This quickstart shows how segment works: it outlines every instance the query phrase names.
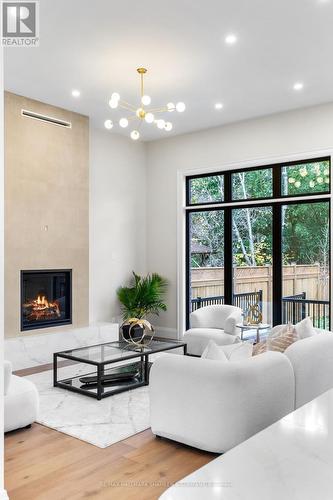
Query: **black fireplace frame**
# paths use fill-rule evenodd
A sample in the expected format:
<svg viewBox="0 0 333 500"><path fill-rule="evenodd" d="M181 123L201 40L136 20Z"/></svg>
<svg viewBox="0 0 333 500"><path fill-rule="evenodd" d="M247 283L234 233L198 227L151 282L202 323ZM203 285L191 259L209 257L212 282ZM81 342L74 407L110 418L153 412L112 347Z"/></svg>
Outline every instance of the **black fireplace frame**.
<svg viewBox="0 0 333 500"><path fill-rule="evenodd" d="M21 332L26 331L49 328L66 325L72 324L72 269L44 269L40 270L20 270L20 294L21 298L20 303L20 316ZM67 273L69 277L69 318L61 320L53 321L42 321L38 323L29 325L23 325L23 317L22 310L24 299L24 293L23 286L24 276L29 273L37 274L54 273Z"/></svg>

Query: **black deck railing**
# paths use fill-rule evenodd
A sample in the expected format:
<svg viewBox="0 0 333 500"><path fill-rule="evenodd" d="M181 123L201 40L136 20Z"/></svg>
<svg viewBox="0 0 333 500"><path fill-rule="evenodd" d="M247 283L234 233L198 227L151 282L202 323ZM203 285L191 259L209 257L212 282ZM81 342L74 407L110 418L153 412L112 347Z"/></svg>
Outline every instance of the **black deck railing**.
<svg viewBox="0 0 333 500"><path fill-rule="evenodd" d="M316 300L306 299L306 293L303 292L297 295L282 298L282 315L283 323L288 323L289 321L294 324L300 321L306 317L310 316L315 327L323 329L330 329L330 305L329 301L321 300Z"/></svg>
<svg viewBox="0 0 333 500"><path fill-rule="evenodd" d="M233 303L235 306L240 307L244 312L248 307L250 305L259 304L260 309L262 310L262 301L263 293L262 289L257 291L253 292L238 293L234 294ZM213 296L209 297L198 297L191 300L191 308L192 312L202 307L209 305L224 304L225 302L224 296Z"/></svg>
<svg viewBox="0 0 333 500"><path fill-rule="evenodd" d="M329 329L330 325L330 312L329 301L319 300L314 300L306 299L306 292L302 292L291 296L282 297L282 320L284 324L290 322L294 324L300 321L306 317L310 316L315 327L325 329ZM244 311L246 311L249 305L258 304L262 311L262 305L263 291L259 290L254 292L234 293L233 304ZM191 300L191 312L208 305L225 304L224 296L211 296L209 297L198 297Z"/></svg>

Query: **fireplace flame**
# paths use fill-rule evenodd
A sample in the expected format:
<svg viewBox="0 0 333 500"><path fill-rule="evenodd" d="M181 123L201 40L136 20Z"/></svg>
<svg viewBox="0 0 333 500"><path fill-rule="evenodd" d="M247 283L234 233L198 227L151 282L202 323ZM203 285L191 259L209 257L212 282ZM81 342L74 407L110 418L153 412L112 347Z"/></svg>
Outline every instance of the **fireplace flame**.
<svg viewBox="0 0 333 500"><path fill-rule="evenodd" d="M36 321L49 320L53 318L61 317L60 309L58 301L50 302L45 295L41 295L39 294L36 299L30 300L23 305L26 315L26 319L30 321Z"/></svg>
<svg viewBox="0 0 333 500"><path fill-rule="evenodd" d="M48 301L45 296L42 296L38 295L37 301L37 305L40 306L45 306L45 308L49 308L50 306L50 305Z"/></svg>

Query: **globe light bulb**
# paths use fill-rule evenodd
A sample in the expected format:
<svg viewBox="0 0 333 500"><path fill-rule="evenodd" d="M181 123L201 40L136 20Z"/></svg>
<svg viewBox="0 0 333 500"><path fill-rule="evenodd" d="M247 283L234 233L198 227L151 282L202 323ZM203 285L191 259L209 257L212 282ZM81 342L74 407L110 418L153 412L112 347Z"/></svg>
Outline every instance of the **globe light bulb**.
<svg viewBox="0 0 333 500"><path fill-rule="evenodd" d="M151 102L151 97L147 95L143 95L141 100L142 104L148 106Z"/></svg>
<svg viewBox="0 0 333 500"><path fill-rule="evenodd" d="M165 127L164 127L166 131L171 131L173 127L172 123L170 122L166 122L165 125Z"/></svg>
<svg viewBox="0 0 333 500"><path fill-rule="evenodd" d="M317 182L318 184L322 184L324 181L322 177L317 177Z"/></svg>
<svg viewBox="0 0 333 500"><path fill-rule="evenodd" d="M162 119L160 119L156 121L157 125L157 126L159 129L163 129L165 126L165 121Z"/></svg>
<svg viewBox="0 0 333 500"><path fill-rule="evenodd" d="M170 112L174 111L176 107L175 108L175 104L171 102L170 101L167 105L167 108L169 112Z"/></svg>
<svg viewBox="0 0 333 500"><path fill-rule="evenodd" d="M120 96L119 93L115 92L111 95L111 99L116 100L114 101L118 101L120 100Z"/></svg>
<svg viewBox="0 0 333 500"><path fill-rule="evenodd" d="M294 184L296 188L299 188L301 184L300 181L296 181Z"/></svg>
<svg viewBox="0 0 333 500"><path fill-rule="evenodd" d="M145 121L148 123L153 123L154 121L154 114L150 112L149 112L147 113L146 113L145 117Z"/></svg>
<svg viewBox="0 0 333 500"><path fill-rule="evenodd" d="M327 169L324 170L324 175L327 176L329 176L329 170Z"/></svg>
<svg viewBox="0 0 333 500"><path fill-rule="evenodd" d="M115 99L111 98L109 101L109 105L112 109L116 109L118 106L119 101Z"/></svg>
<svg viewBox="0 0 333 500"><path fill-rule="evenodd" d="M121 118L119 121L119 123L120 127L125 128L128 126L128 122L129 123L127 118Z"/></svg>
<svg viewBox="0 0 333 500"><path fill-rule="evenodd" d="M307 175L307 171L306 168L300 170L300 174L303 178L304 177Z"/></svg>
<svg viewBox="0 0 333 500"><path fill-rule="evenodd" d="M309 185L312 189L313 188L315 187L315 183L312 179L309 183Z"/></svg>
<svg viewBox="0 0 333 500"><path fill-rule="evenodd" d="M137 130L133 130L130 135L131 139L134 140L138 140L140 136L139 132Z"/></svg>
<svg viewBox="0 0 333 500"><path fill-rule="evenodd" d="M105 128L109 130L113 128L113 124L112 120L108 119L106 120L105 120L104 124Z"/></svg>
<svg viewBox="0 0 333 500"><path fill-rule="evenodd" d="M179 112L184 112L186 108L185 104L182 102L178 102L176 105L176 110Z"/></svg>
<svg viewBox="0 0 333 500"><path fill-rule="evenodd" d="M288 180L288 183L293 184L295 183L295 179L292 177L291 176Z"/></svg>
<svg viewBox="0 0 333 500"><path fill-rule="evenodd" d="M330 180L329 181L329 177L326 177L325 179L325 183L328 184L329 184Z"/></svg>

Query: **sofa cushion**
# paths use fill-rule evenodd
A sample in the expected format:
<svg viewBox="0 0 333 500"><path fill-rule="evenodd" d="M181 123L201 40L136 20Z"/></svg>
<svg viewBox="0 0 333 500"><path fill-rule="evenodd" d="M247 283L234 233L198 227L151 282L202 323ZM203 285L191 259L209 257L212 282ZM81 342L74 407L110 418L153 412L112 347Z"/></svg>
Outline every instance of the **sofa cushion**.
<svg viewBox="0 0 333 500"><path fill-rule="evenodd" d="M232 345L218 346L215 342L211 340L206 348L203 353L201 357L207 359L218 359L224 361L238 361L252 357L252 351L253 347L252 343L248 342L242 342L236 343Z"/></svg>
<svg viewBox="0 0 333 500"><path fill-rule="evenodd" d="M184 333L184 340L187 344L187 350L188 354L196 355L201 356L204 350L207 346L210 340L214 340L217 345L227 345L232 344L239 341L239 337L224 333L224 330L209 328L193 328Z"/></svg>
<svg viewBox="0 0 333 500"><path fill-rule="evenodd" d="M284 354L288 357L293 367L295 379L296 397L295 407L297 408L310 401L329 389L333 388L333 336L331 332L325 332L303 339L287 348Z"/></svg>

